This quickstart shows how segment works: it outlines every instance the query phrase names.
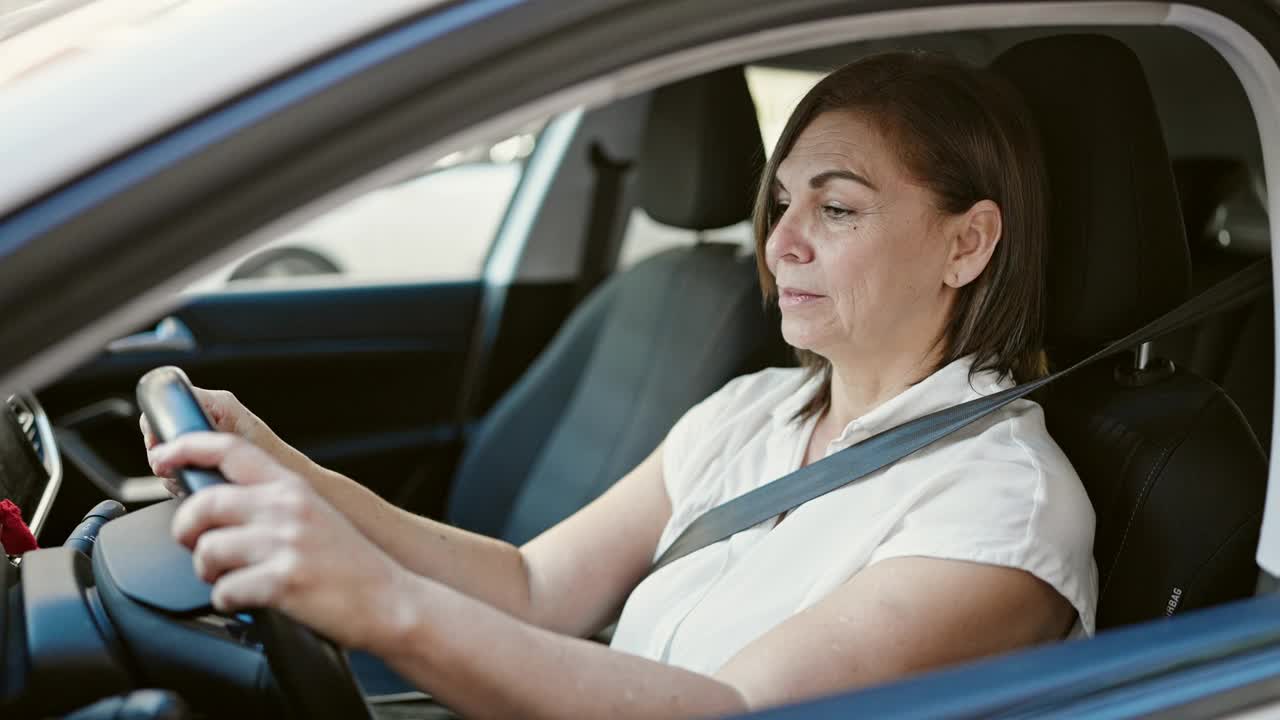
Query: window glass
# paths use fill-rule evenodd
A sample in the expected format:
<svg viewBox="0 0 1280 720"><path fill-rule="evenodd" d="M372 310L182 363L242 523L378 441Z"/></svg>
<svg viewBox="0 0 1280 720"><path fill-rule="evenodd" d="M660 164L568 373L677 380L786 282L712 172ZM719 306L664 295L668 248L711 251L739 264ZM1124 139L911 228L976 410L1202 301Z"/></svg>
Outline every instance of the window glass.
<svg viewBox="0 0 1280 720"><path fill-rule="evenodd" d="M787 120L801 99L826 73L822 72L758 66L747 66L745 74L756 110L766 154L771 154Z"/></svg>
<svg viewBox="0 0 1280 720"><path fill-rule="evenodd" d="M188 292L215 292L225 289L279 290L305 287L410 282L441 282L479 279L488 253L537 138L538 127L530 129L492 144L483 144L445 156L420 176L371 191L330 211L235 260L188 287Z"/></svg>

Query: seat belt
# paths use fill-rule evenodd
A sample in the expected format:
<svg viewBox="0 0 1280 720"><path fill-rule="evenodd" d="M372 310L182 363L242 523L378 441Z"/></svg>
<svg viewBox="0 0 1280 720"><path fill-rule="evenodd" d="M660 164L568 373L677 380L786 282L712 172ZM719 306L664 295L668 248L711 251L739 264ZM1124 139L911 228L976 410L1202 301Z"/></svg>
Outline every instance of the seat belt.
<svg viewBox="0 0 1280 720"><path fill-rule="evenodd" d="M1068 367L1048 376L917 418L884 431L847 448L713 508L696 518L655 561L650 574L689 554L792 509L812 499L855 482L968 425L999 408L1089 364L1239 306L1265 292L1271 285L1271 259L1267 258L1258 261L1199 294L1133 332Z"/></svg>
<svg viewBox="0 0 1280 720"><path fill-rule="evenodd" d="M574 304L585 298L606 276L616 256L617 247L614 241L614 229L620 208L626 177L632 166L632 162L626 159L615 159L608 154L600 142L596 141L590 145L589 158L594 177L594 188L577 282L574 289Z"/></svg>

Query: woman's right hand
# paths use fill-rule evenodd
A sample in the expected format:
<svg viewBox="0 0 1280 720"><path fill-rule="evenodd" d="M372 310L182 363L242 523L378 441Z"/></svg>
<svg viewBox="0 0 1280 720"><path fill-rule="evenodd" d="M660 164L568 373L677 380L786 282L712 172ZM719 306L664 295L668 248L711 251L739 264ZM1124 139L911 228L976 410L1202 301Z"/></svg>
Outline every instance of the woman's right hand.
<svg viewBox="0 0 1280 720"><path fill-rule="evenodd" d="M255 415L244 406L231 392L223 390L211 390L193 387L195 397L213 424L216 431L240 436L274 456L280 455L279 441L271 430ZM154 474L165 479L165 486L172 495L180 495L182 491L170 469L159 467L151 450L161 442L151 428L146 415L142 414L139 421L148 455L148 461Z"/></svg>

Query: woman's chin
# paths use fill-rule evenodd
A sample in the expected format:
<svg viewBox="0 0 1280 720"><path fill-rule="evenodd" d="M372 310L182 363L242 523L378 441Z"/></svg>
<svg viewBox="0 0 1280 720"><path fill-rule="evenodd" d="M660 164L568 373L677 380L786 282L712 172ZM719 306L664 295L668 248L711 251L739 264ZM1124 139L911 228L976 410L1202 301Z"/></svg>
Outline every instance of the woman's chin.
<svg viewBox="0 0 1280 720"><path fill-rule="evenodd" d="M807 328L788 327L788 323L784 321L782 325L782 336L786 343L796 350L803 350L819 354L823 354L821 350L825 345L823 336L810 332L806 332Z"/></svg>

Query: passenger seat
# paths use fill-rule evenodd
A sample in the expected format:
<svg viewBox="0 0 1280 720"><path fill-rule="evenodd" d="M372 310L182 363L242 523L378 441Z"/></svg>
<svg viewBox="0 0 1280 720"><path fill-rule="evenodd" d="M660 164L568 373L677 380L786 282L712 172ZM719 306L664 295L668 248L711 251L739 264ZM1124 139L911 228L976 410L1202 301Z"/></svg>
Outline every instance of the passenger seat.
<svg viewBox="0 0 1280 720"><path fill-rule="evenodd" d="M663 252L609 278L577 307L543 353L489 413L466 450L452 488L446 518L454 525L521 544L563 519L604 492L652 451L683 412L737 375L763 367L780 354L779 322L763 308L753 258L738 245L702 243ZM764 155L755 109L741 68L731 68L655 90L638 165L639 205L661 223L699 232L740 222L750 217L756 182Z"/></svg>

